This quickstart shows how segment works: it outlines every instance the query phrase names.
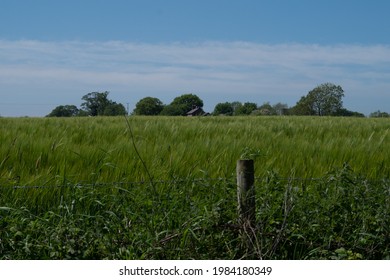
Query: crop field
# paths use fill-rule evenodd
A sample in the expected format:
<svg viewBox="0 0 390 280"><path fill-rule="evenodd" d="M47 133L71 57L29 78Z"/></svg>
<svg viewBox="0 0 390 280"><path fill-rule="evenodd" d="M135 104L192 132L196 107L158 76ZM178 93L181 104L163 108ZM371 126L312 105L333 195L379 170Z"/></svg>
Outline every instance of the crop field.
<svg viewBox="0 0 390 280"><path fill-rule="evenodd" d="M0 259L390 259L390 121L385 119L306 117L134 117L87 117L83 118L0 118ZM256 225L249 241L237 222L236 161L241 158L255 159Z"/></svg>

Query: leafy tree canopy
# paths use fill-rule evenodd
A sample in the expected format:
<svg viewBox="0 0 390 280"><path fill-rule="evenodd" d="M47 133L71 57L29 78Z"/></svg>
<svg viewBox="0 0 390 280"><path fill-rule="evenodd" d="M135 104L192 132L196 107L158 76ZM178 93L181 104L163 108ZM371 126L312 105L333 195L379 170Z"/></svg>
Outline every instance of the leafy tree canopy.
<svg viewBox="0 0 390 280"><path fill-rule="evenodd" d="M185 114L185 113L189 111L190 110L186 111L187 110L183 109L183 106L178 105L174 105L170 104L165 106L164 107L160 114L166 116L181 116Z"/></svg>
<svg viewBox="0 0 390 280"><path fill-rule="evenodd" d="M288 109L288 105L284 103L279 102L277 103L272 106L274 110L277 115L285 115L287 113Z"/></svg>
<svg viewBox="0 0 390 280"><path fill-rule="evenodd" d="M254 111L257 109L257 104L255 103L250 102L246 102L240 106L235 110L235 115L249 115Z"/></svg>
<svg viewBox="0 0 390 280"><path fill-rule="evenodd" d="M213 115L226 115L230 116L233 115L234 109L231 103L227 102L223 103L218 103L215 107L213 113Z"/></svg>
<svg viewBox="0 0 390 280"><path fill-rule="evenodd" d="M268 102L265 102L267 103L263 103L255 112L252 113L255 115L276 115L277 113L274 107Z"/></svg>
<svg viewBox="0 0 390 280"><path fill-rule="evenodd" d="M46 116L48 117L70 117L77 116L79 113L79 109L74 105L62 105L58 106L54 109L53 109L51 113Z"/></svg>
<svg viewBox="0 0 390 280"><path fill-rule="evenodd" d="M202 108L203 106L203 102L197 95L193 94L185 94L175 98L169 105L165 107L161 113L163 115L174 115L178 116L180 115L184 116L187 112L191 110L195 107L199 107Z"/></svg>
<svg viewBox="0 0 390 280"><path fill-rule="evenodd" d="M146 97L137 102L137 103L133 113L136 115L158 115L163 111L164 107L163 103L158 98L150 97Z"/></svg>
<svg viewBox="0 0 390 280"><path fill-rule="evenodd" d="M340 85L338 86L331 83L326 83L318 86L312 90L305 96L301 97L296 106L292 108L292 113L298 115L307 115L330 116L335 115L343 109L343 104L342 99L344 96L344 92Z"/></svg>
<svg viewBox="0 0 390 280"><path fill-rule="evenodd" d="M118 115L126 115L126 110L122 104L118 104L108 99L109 91L103 92L92 92L85 95L81 99L85 101L81 105L82 109L86 112L91 116L96 116L111 115L109 116Z"/></svg>
<svg viewBox="0 0 390 280"><path fill-rule="evenodd" d="M110 104L110 102L107 97L109 93L110 92L106 91L104 92L92 92L85 95L82 98L82 100L86 101L81 104L82 109L86 111L92 116L104 115L104 111L106 107Z"/></svg>
<svg viewBox="0 0 390 280"><path fill-rule="evenodd" d="M369 117L374 118L386 118L390 117L390 114L386 112L382 112L379 110L375 112L374 112L369 115Z"/></svg>
<svg viewBox="0 0 390 280"><path fill-rule="evenodd" d="M294 107L290 108L285 104L280 102L272 106L267 102L258 107L256 103L250 102L242 103L238 101L218 103L214 108L213 115L226 115L230 116L237 115L307 115L330 116L345 116L364 117L362 113L346 110L343 106L344 91L340 86L330 83L324 83L309 91L307 95L301 97ZM47 117L56 116L62 117L75 116L110 116L123 115L127 114L125 107L121 104L108 99L109 91L103 92L90 92L82 97L83 102L80 109L73 105L57 106ZM150 97L145 97L138 101L133 112L134 115L154 115L185 116L188 112L196 107L202 108L204 104L202 100L195 94L189 93L177 97L168 105L164 105L158 98ZM370 117L389 117L389 113L377 111L371 114Z"/></svg>
<svg viewBox="0 0 390 280"><path fill-rule="evenodd" d="M123 104L118 103L114 102L113 102L105 107L103 115L106 116L114 116L127 115L127 112Z"/></svg>

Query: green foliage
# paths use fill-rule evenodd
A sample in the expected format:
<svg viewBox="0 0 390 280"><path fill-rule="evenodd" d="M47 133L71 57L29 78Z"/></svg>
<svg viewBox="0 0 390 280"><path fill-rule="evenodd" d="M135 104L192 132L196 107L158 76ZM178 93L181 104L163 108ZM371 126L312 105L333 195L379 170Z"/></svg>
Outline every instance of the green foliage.
<svg viewBox="0 0 390 280"><path fill-rule="evenodd" d="M243 104L243 105L236 109L235 114L236 115L250 115L253 111L257 109L257 103L247 102Z"/></svg>
<svg viewBox="0 0 390 280"><path fill-rule="evenodd" d="M187 112L191 110L195 107L203 107L203 102L197 95L193 94L183 94L183 95L176 97L169 105L165 106L161 113L162 115L177 116L185 116Z"/></svg>
<svg viewBox="0 0 390 280"><path fill-rule="evenodd" d="M288 105L283 103L277 102L279 103L274 104L272 107L275 112L276 115L286 115L288 111Z"/></svg>
<svg viewBox="0 0 390 280"><path fill-rule="evenodd" d="M164 108L162 101L157 98L150 97L146 97L137 102L134 112L135 115L159 115Z"/></svg>
<svg viewBox="0 0 390 280"><path fill-rule="evenodd" d="M256 223L251 248L242 240L236 214L236 190L234 178L226 180L195 180L191 178L158 183L152 188L149 184L115 183L108 185L66 185L48 188L21 188L1 187L0 193L0 221L0 259L258 259L388 259L390 255L388 218L390 214L389 181L368 181L359 178L346 166L328 173L324 178L316 180L302 180L298 178L283 179L273 172L256 181Z"/></svg>
<svg viewBox="0 0 390 280"><path fill-rule="evenodd" d="M239 157L242 159L250 159L255 160L259 157L263 155L263 152L262 154L261 150L248 147L245 147L242 152L241 156Z"/></svg>
<svg viewBox="0 0 390 280"><path fill-rule="evenodd" d="M57 106L51 113L46 116L48 117L73 117L78 115L79 113L79 109L74 105L59 105L61 106Z"/></svg>
<svg viewBox="0 0 390 280"><path fill-rule="evenodd" d="M340 109L339 109L336 114L337 116L354 117L365 117L365 115L361 113L353 111L348 110L344 108Z"/></svg>
<svg viewBox="0 0 390 280"><path fill-rule="evenodd" d="M330 83L326 83L318 86L312 90L305 96L303 96L292 110L293 114L300 115L310 115L327 116L331 116L338 115L343 108L343 104L342 99L344 96L343 89L339 86Z"/></svg>
<svg viewBox="0 0 390 280"><path fill-rule="evenodd" d="M315 112L312 107L312 100L307 96L302 96L295 106L290 109L290 114L293 115L299 115L304 116L315 115Z"/></svg>
<svg viewBox="0 0 390 280"><path fill-rule="evenodd" d="M389 118L390 116L390 114L386 112L382 112L378 110L379 111L374 112L370 114L370 117L375 118Z"/></svg>
<svg viewBox="0 0 390 280"><path fill-rule="evenodd" d="M262 105L259 108L256 103L248 102L243 104L237 101L235 102L231 102L219 103L214 107L213 115L217 116L220 115L231 116L252 115L256 116L265 115L284 115L285 111L288 107L286 104L278 103L272 106L267 102Z"/></svg>
<svg viewBox="0 0 390 280"><path fill-rule="evenodd" d="M257 189L257 195L262 199L257 204L259 213L260 229L265 240L263 244L268 245L263 248L263 253L266 258L289 259L388 259L390 251L387 219L390 213L389 200L389 180L368 181L356 175L347 164L340 168L336 168L324 177L316 180L306 180L290 178L285 181L278 179L277 174L271 174L266 179L265 185Z"/></svg>
<svg viewBox="0 0 390 280"><path fill-rule="evenodd" d="M277 115L277 112L275 108L268 103L265 103L259 107L256 111L257 112L253 112L254 114L261 115Z"/></svg>
<svg viewBox="0 0 390 280"><path fill-rule="evenodd" d="M218 103L215 107L213 113L213 115L219 116L217 115L223 115L232 116L234 111L234 109L231 103L227 102L223 103Z"/></svg>
<svg viewBox="0 0 390 280"><path fill-rule="evenodd" d="M105 107L103 114L105 116L118 116L123 115L121 116L127 115L127 112L123 104L118 103L111 101L110 104Z"/></svg>
<svg viewBox="0 0 390 280"><path fill-rule="evenodd" d="M194 107L203 107L203 102L197 95L193 94L184 94L174 99L171 104L174 105L184 105L188 111L192 109Z"/></svg>
<svg viewBox="0 0 390 280"><path fill-rule="evenodd" d="M163 116L182 116L187 112L183 106L181 106L169 104L169 105L164 106L164 107L160 114Z"/></svg>
<svg viewBox="0 0 390 280"><path fill-rule="evenodd" d="M109 92L105 91L107 92L92 92L85 95L81 99L85 101L81 104L82 109L89 113L92 116L104 115L104 111L106 107L110 104L110 100L109 102L108 97Z"/></svg>
<svg viewBox="0 0 390 280"><path fill-rule="evenodd" d="M125 107L121 104L119 104L109 99L108 100L108 96L109 92L105 91L106 92L92 92L85 95L81 99L85 101L81 105L84 112L91 116L111 116L126 115L127 113Z"/></svg>

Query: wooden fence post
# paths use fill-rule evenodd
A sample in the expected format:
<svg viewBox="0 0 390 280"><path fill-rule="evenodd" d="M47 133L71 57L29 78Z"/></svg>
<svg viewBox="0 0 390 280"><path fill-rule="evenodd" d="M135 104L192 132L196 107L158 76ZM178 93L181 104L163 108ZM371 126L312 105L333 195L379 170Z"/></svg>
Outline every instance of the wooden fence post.
<svg viewBox="0 0 390 280"><path fill-rule="evenodd" d="M237 185L238 207L239 222L246 230L248 227L253 228L256 222L255 212L256 208L255 203L254 173L254 160L238 160L236 169L237 175Z"/></svg>

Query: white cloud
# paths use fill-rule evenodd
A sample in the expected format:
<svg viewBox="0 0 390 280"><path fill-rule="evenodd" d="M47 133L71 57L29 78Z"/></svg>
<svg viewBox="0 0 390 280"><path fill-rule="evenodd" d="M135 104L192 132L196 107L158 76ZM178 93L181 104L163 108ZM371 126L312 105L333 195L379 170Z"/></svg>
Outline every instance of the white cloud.
<svg viewBox="0 0 390 280"><path fill-rule="evenodd" d="M366 112L365 104L355 103L363 100L366 92L371 94L365 98L387 98L390 87L390 46L378 45L371 46L351 45L339 45L329 46L294 44L268 45L244 42L221 42L154 44L145 44L114 41L104 42L75 42L7 41L0 41L0 82L2 86L0 93L2 103L12 99L13 93L27 91L34 92L34 102L51 98L58 100L58 96L67 92L70 100L77 104L81 98L80 92L86 93L96 90L108 90L121 96L123 102L146 95L152 95L168 101L181 93L192 92L200 95L206 102L221 102L225 99L261 102L268 101L295 102L315 86L326 81L342 85L350 100L356 95L354 109ZM378 100L378 104L383 105L383 100ZM130 100L134 104L139 100Z"/></svg>

